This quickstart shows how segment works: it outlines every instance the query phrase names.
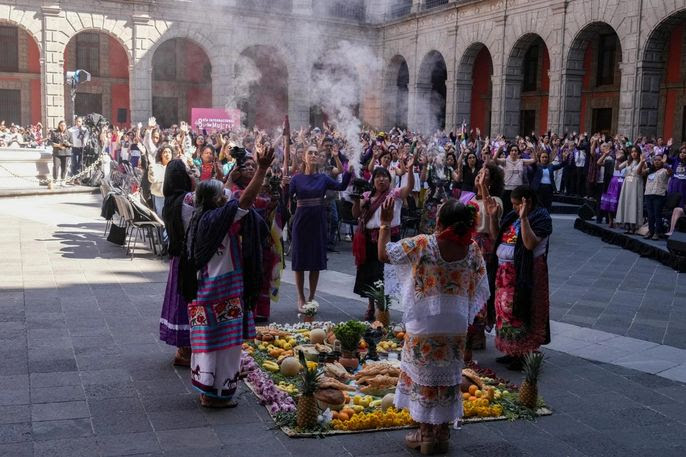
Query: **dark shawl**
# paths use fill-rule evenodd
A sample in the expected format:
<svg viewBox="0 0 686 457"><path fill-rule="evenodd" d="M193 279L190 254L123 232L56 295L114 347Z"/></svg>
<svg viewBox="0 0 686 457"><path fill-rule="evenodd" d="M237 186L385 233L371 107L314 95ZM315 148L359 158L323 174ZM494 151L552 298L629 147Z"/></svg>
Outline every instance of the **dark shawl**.
<svg viewBox="0 0 686 457"><path fill-rule="evenodd" d="M248 213L240 220L241 232L241 265L244 285L243 302L248 310L253 310L259 296L263 282L270 280L263 272L263 250L266 246L269 230L265 222L254 209L250 209ZM221 207L207 211L199 217L194 217L188 231L188 257L193 260L188 264L193 266L195 275L209 262L233 224L239 206L238 200L232 199ZM182 279L186 276L185 272L181 272ZM188 283L193 280L189 276ZM189 295L184 294L187 300Z"/></svg>
<svg viewBox="0 0 686 457"><path fill-rule="evenodd" d="M183 225L182 212L183 201L186 194L192 191L192 184L185 165L183 161L179 159L174 159L167 165L164 178L163 193L165 197L165 201L162 215L169 239L169 255L177 258L182 252L185 233Z"/></svg>
<svg viewBox="0 0 686 457"><path fill-rule="evenodd" d="M513 315L527 324L530 323L533 286L533 267L534 261L533 252L525 248L520 234L515 245L514 261L516 282L513 306ZM503 217L501 228L495 241L494 252L488 270L491 296L488 302L488 323L495 323L495 279L498 266L498 258L495 254L505 232L518 218L517 212L513 210ZM552 232L552 220L546 209L538 207L529 214L529 223L534 233L540 238L548 237Z"/></svg>

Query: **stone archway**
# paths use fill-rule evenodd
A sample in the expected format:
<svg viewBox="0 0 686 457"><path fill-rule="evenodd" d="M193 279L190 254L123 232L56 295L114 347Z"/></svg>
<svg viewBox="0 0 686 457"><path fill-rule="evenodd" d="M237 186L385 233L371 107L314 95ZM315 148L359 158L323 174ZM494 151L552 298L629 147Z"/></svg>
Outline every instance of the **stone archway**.
<svg viewBox="0 0 686 457"><path fill-rule="evenodd" d="M446 127L447 71L446 61L440 52L433 50L425 55L420 66L416 86L416 95L417 99L415 117L415 122L421 131L429 132L438 129L442 129Z"/></svg>
<svg viewBox="0 0 686 457"><path fill-rule="evenodd" d="M192 108L212 107L212 67L208 56L200 45L188 38L171 38L157 45L151 60L152 96L152 112L160 126L168 127L181 121L190 122Z"/></svg>
<svg viewBox="0 0 686 457"><path fill-rule="evenodd" d="M547 130L549 76L550 60L547 47L544 41L538 34L528 33L519 38L512 48L508 58L505 72L504 133L506 137L523 136L530 135L532 131L540 133Z"/></svg>
<svg viewBox="0 0 686 457"><path fill-rule="evenodd" d="M482 133L489 134L491 121L492 85L493 63L491 55L487 46L480 42L469 45L461 58L458 66L456 78L456 122L468 124L470 129L479 128Z"/></svg>
<svg viewBox="0 0 686 457"><path fill-rule="evenodd" d="M683 75L682 52L686 29L686 10L682 10L671 15L658 24L651 32L643 50L641 60L638 65L639 78L637 108L638 114L636 134L645 135L671 137L677 145L686 138L684 118L686 102L686 79Z"/></svg>
<svg viewBox="0 0 686 457"><path fill-rule="evenodd" d="M384 124L387 129L394 127L407 128L408 122L409 73L409 68L406 60L402 55L398 54L391 59L389 64L386 69L384 83L384 97L383 102L384 106L385 120Z"/></svg>
<svg viewBox="0 0 686 457"><path fill-rule="evenodd" d="M77 90L75 105L73 107L70 98L70 88L65 85L65 119L71 119L75 115L84 116L93 113L101 114L113 124L123 127L130 124L130 107L129 72L130 60L127 50L116 36L104 32L98 29L80 31L71 38L65 47L64 54L64 72L80 69L88 71L91 75L91 81L80 85Z"/></svg>
<svg viewBox="0 0 686 457"><path fill-rule="evenodd" d="M582 28L572 42L568 51L563 72L564 84L564 120L563 124L565 132L582 131L594 132L596 130L614 134L618 130L619 102L621 78L619 67L622 56L621 43L615 30L605 22L593 22Z"/></svg>

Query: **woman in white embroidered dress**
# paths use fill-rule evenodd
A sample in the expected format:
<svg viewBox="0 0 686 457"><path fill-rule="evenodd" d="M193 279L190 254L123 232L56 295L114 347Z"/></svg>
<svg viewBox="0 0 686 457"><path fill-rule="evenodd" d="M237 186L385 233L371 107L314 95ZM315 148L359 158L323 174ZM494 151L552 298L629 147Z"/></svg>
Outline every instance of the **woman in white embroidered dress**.
<svg viewBox="0 0 686 457"><path fill-rule="evenodd" d="M406 444L413 449L418 449L424 454L447 452L450 424L462 415L461 373L468 326L483 307L490 295L484 259L478 246L472 239L477 219L477 208L471 204L465 205L453 199L446 201L438 211L434 235L421 235L394 243L390 242L390 226L393 215L393 201L388 199L382 207L378 246L378 256L381 261L390 264L394 272L388 275L389 282L394 275L401 281L399 290L406 332L405 342L402 353L401 372L395 396L396 408L408 408L412 417L421 427L406 436Z"/></svg>

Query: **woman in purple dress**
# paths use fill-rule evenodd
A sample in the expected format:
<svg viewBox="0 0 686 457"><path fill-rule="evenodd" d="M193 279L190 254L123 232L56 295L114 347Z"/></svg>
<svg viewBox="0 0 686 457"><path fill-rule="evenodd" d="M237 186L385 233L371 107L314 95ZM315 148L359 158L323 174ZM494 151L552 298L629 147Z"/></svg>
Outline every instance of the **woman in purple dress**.
<svg viewBox="0 0 686 457"><path fill-rule="evenodd" d="M316 172L322 159L316 146L310 145L305 154L305 173L294 175L290 182L288 197L296 196L297 203L290 236L292 241L292 269L295 273L296 286L298 295L298 309L302 312L302 307L308 302L314 300L319 277L319 271L327 269L326 247L327 237L327 216L324 198L327 190L341 191L347 189L351 176L351 170L345 173L340 183L325 174ZM304 289L304 272L309 271L309 300L305 300ZM339 171L343 168L338 155L338 151L334 148L332 153Z"/></svg>
<svg viewBox="0 0 686 457"><path fill-rule="evenodd" d="M682 196L679 205L680 206L686 205L686 147L682 146L679 151L678 155L670 159L670 164L672 168L673 174L669 182L667 194L674 194L678 193Z"/></svg>

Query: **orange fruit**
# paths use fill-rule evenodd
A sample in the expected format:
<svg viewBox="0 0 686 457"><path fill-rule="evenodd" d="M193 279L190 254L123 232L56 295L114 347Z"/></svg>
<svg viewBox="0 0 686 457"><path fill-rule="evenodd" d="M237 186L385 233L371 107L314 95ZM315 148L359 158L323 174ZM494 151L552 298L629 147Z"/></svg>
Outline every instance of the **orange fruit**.
<svg viewBox="0 0 686 457"><path fill-rule="evenodd" d="M341 412L347 414L348 417L352 417L355 413L355 412L352 408L344 407Z"/></svg>
<svg viewBox="0 0 686 457"><path fill-rule="evenodd" d="M342 412L338 413L338 419L342 421L346 421L349 420L349 416L345 412Z"/></svg>
<svg viewBox="0 0 686 457"><path fill-rule="evenodd" d="M473 396L470 396L468 400L471 402L475 402L477 401L477 397Z"/></svg>
<svg viewBox="0 0 686 457"><path fill-rule="evenodd" d="M475 395L478 388L476 385L470 385L469 390L468 389L469 394L473 396Z"/></svg>
<svg viewBox="0 0 686 457"><path fill-rule="evenodd" d="M463 398L463 400L469 400L470 396L471 395L467 392L466 392L462 394Z"/></svg>
<svg viewBox="0 0 686 457"><path fill-rule="evenodd" d="M337 411L333 411L332 414L332 420L336 420L339 419L339 412Z"/></svg>

